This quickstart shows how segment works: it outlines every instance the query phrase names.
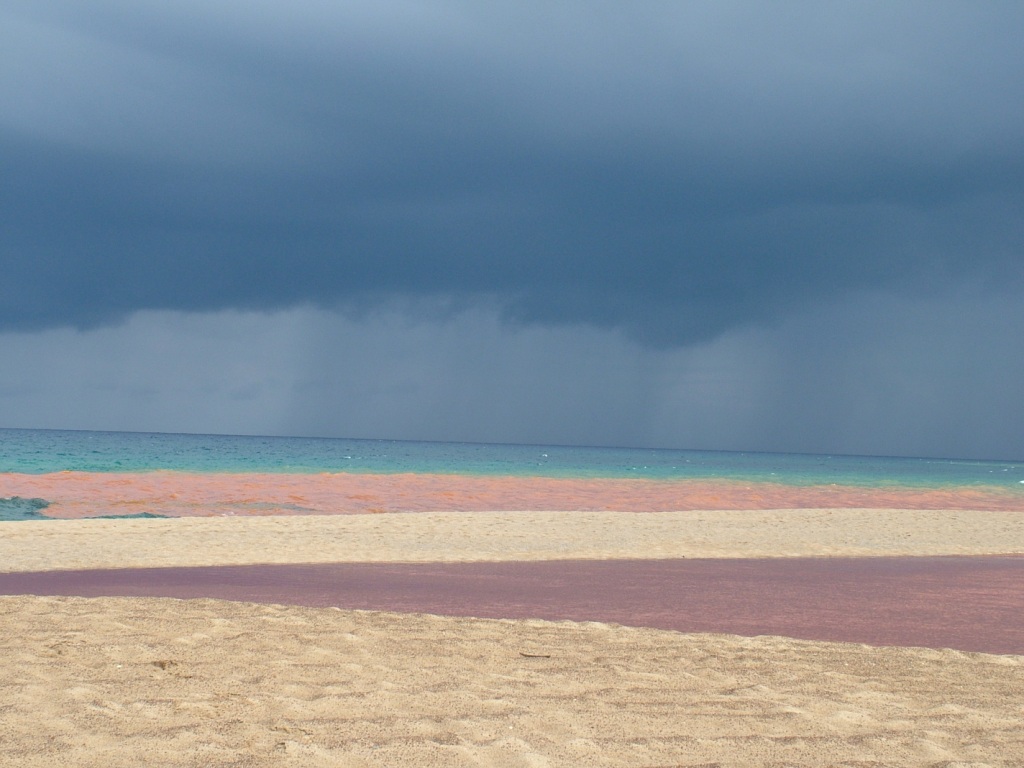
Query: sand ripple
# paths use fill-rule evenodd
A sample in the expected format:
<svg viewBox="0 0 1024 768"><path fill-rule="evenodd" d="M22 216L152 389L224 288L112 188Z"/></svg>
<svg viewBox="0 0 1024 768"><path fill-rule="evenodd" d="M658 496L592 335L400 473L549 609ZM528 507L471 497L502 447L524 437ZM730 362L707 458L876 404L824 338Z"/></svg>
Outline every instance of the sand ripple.
<svg viewBox="0 0 1024 768"><path fill-rule="evenodd" d="M1024 658L715 635L694 635L593 624L477 620L198 601L0 597L3 620L0 732L5 760L20 766L469 766L600 766L893 764L912 765L1019 765L1024 756L1020 719L1024 698Z"/></svg>

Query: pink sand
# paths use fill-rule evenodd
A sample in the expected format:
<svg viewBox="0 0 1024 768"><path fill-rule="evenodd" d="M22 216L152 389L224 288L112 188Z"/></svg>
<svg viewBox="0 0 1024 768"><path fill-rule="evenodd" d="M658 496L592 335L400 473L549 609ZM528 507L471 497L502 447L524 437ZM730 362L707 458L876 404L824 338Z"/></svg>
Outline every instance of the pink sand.
<svg viewBox="0 0 1024 768"><path fill-rule="evenodd" d="M256 602L513 619L540 618L551 620L598 621L690 632L724 632L750 636L768 634L816 640L941 648L1000 654L1024 654L1024 557L886 557L723 560L581 560L540 562L474 563L267 565L0 573L0 594L111 596L208 597Z"/></svg>
<svg viewBox="0 0 1024 768"><path fill-rule="evenodd" d="M140 473L59 472L44 475L0 473L0 497L40 497L52 502L45 515L62 518L149 513L172 516L337 514L428 511L605 510L640 512L709 509L867 508L1005 510L1024 511L1024 496L995 489L870 489L837 485L798 487L772 483L743 483L707 480L585 479L503 477L430 474L352 474L196 473L157 471Z"/></svg>

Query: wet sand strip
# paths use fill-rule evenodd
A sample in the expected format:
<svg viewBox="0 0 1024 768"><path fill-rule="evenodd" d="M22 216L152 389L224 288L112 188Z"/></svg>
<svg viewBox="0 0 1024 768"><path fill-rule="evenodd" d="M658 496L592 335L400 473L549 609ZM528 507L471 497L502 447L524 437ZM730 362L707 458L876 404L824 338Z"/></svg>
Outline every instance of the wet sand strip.
<svg viewBox="0 0 1024 768"><path fill-rule="evenodd" d="M957 486L930 488L906 487L870 487L835 484L796 486L783 483L708 479L576 478L399 473L395 474L325 473L242 473L155 471L147 472L69 472L38 474L0 473L0 497L42 498L52 503L43 514L57 518L76 518L146 512L172 516L248 516L455 511L478 512L550 510L654 512L692 510L859 509L1024 511L1024 488Z"/></svg>
<svg viewBox="0 0 1024 768"><path fill-rule="evenodd" d="M495 618L597 621L680 631L784 636L801 639L940 648L1003 654L1024 654L1024 556L988 557L931 557L654 560L578 560L537 562L405 564L368 563L129 569L19 573L0 573L0 594L95 596L211 597L238 601Z"/></svg>

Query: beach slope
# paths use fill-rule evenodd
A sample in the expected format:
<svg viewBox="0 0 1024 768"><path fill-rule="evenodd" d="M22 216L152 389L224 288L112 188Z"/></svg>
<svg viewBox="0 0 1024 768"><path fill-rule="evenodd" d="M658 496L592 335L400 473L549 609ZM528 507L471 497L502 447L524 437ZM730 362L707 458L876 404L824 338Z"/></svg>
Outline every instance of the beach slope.
<svg viewBox="0 0 1024 768"><path fill-rule="evenodd" d="M487 620L274 606L206 600L0 597L3 624L0 725L5 761L29 768L49 766L432 766L903 765L1014 765L1024 758L1024 733L1019 726L1024 697L1024 657L807 642L779 638L696 635L586 623Z"/></svg>

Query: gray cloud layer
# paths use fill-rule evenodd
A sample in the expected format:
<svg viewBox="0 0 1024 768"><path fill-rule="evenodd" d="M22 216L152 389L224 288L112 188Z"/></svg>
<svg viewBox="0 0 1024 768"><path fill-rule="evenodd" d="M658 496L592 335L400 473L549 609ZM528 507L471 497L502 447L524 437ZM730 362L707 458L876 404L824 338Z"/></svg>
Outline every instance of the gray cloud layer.
<svg viewBox="0 0 1024 768"><path fill-rule="evenodd" d="M1024 459L1024 400L1019 395L1024 369L1024 302L960 291L911 302L886 294L867 294L796 313L778 328L731 331L713 341L674 349L653 349L616 332L577 327L517 327L502 323L494 312L475 310L419 321L399 309L374 311L357 321L310 308L274 313L138 313L122 325L83 331L70 329L0 334L0 422L6 426L376 437L539 443L566 443Z"/></svg>
<svg viewBox="0 0 1024 768"><path fill-rule="evenodd" d="M8 2L0 16L0 159L1 326L6 328L85 327L118 320L137 310L277 309L306 304L357 311L390 296L438 298L497 306L509 320L619 328L645 342L670 345L708 339L729 329L783 321L794 310L867 289L917 295L967 280L1004 292L1022 288L1020 243L1024 240L1024 10L1015 3L793 4L674 3L622 4L318 3L34 2Z"/></svg>

